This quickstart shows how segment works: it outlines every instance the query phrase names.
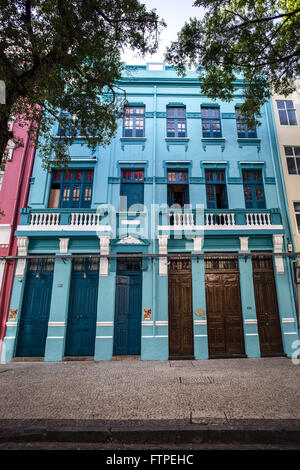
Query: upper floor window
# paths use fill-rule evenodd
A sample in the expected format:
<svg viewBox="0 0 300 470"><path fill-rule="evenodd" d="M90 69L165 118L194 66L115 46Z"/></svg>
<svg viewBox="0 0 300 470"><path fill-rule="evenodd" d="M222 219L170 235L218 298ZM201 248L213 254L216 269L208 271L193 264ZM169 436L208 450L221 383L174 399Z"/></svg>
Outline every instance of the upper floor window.
<svg viewBox="0 0 300 470"><path fill-rule="evenodd" d="M228 208L228 204L226 187L225 172L224 170L206 170L205 173L206 190L207 202L207 208L214 209L224 209Z"/></svg>
<svg viewBox="0 0 300 470"><path fill-rule="evenodd" d="M70 171L60 170L55 170L52 174L52 181L48 205L49 208L90 208L92 199L93 179L93 170L74 170Z"/></svg>
<svg viewBox="0 0 300 470"><path fill-rule="evenodd" d="M72 116L69 112L65 111L62 111L60 115L61 118L66 119L68 123L67 124L66 126L62 126L62 123L59 123L58 131L57 135L65 137L66 136L71 136L73 131L73 128L75 124L75 116ZM76 130L76 135L79 135L79 131Z"/></svg>
<svg viewBox="0 0 300 470"><path fill-rule="evenodd" d="M288 173L291 174L296 174L300 175L300 147L298 146L285 146L284 149L287 163Z"/></svg>
<svg viewBox="0 0 300 470"><path fill-rule="evenodd" d="M285 101L281 100L276 102L279 116L279 120L281 125L297 125L296 111L295 108L293 101Z"/></svg>
<svg viewBox="0 0 300 470"><path fill-rule="evenodd" d="M249 128L247 124L243 121L239 110L237 108L236 110L236 122L237 128L238 138L257 138L257 135L256 128L254 125L254 128Z"/></svg>
<svg viewBox="0 0 300 470"><path fill-rule="evenodd" d="M300 202L294 202L293 205L294 205L294 209L296 220L298 231L299 234L300 232Z"/></svg>
<svg viewBox="0 0 300 470"><path fill-rule="evenodd" d="M265 202L264 191L263 187L262 174L261 170L243 170L242 174L243 176L244 193L245 203L246 208L254 208L252 209L264 208L266 207Z"/></svg>
<svg viewBox="0 0 300 470"><path fill-rule="evenodd" d="M188 171L179 171L169 170L167 174L167 178L168 194L167 193L168 201L168 205L173 206L174 204L178 205L183 208L187 204L189 204L189 190Z"/></svg>
<svg viewBox="0 0 300 470"><path fill-rule="evenodd" d="M145 137L145 107L143 106L133 107L135 106L126 106L125 108L123 124L123 137Z"/></svg>
<svg viewBox="0 0 300 470"><path fill-rule="evenodd" d="M133 204L144 204L144 170L131 170L121 169L121 180L120 195L127 198L127 206L128 210ZM127 210L122 204L121 210Z"/></svg>
<svg viewBox="0 0 300 470"><path fill-rule="evenodd" d="M167 137L179 137L183 138L187 136L186 119L186 111L185 107L175 107L167 106Z"/></svg>
<svg viewBox="0 0 300 470"><path fill-rule="evenodd" d="M202 125L202 133L203 137L213 138L217 138L222 136L221 130L220 115L220 111L218 107L201 107Z"/></svg>

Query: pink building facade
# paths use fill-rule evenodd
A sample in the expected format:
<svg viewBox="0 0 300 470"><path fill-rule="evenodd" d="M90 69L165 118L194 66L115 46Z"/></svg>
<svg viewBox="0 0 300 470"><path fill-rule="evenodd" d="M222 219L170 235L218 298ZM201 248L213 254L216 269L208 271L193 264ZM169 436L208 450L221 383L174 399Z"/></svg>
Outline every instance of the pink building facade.
<svg viewBox="0 0 300 470"><path fill-rule="evenodd" d="M35 148L30 145L30 139L27 132L28 127L21 127L18 123L18 119L10 123L11 130L13 130L15 136L22 138L24 143L24 147L14 148L13 142L8 144L8 159L6 163L4 172L0 172L0 210L4 215L0 215L0 357L6 329L6 324L9 314L9 307L15 270L15 260L8 260L1 257L16 256L18 251L18 241L14 234L19 222L20 212L20 208L27 206L30 183L35 153ZM13 316L13 311L9 315Z"/></svg>

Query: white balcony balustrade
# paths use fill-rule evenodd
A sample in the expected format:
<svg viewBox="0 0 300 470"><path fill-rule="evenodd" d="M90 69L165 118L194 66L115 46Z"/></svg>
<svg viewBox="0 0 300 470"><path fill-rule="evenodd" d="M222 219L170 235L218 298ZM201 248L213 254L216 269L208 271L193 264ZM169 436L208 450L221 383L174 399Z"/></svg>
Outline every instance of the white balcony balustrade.
<svg viewBox="0 0 300 470"><path fill-rule="evenodd" d="M271 218L269 213L247 213L245 214L246 218L246 225L249 226L259 226L257 227L266 226L271 226Z"/></svg>
<svg viewBox="0 0 300 470"><path fill-rule="evenodd" d="M190 228L192 229L194 226L194 215L191 213L172 213L174 214L169 214L170 225L174 228L178 227L187 229Z"/></svg>
<svg viewBox="0 0 300 470"><path fill-rule="evenodd" d="M225 226L234 226L235 224L235 214L233 213L220 213L216 214L212 213L208 213L206 214L205 215L205 224L207 227L211 227L216 226L216 227Z"/></svg>
<svg viewBox="0 0 300 470"><path fill-rule="evenodd" d="M60 214L58 213L31 213L30 218L30 226L33 227L39 227L39 229L47 229L50 225L51 227L55 226L59 226L60 222Z"/></svg>
<svg viewBox="0 0 300 470"><path fill-rule="evenodd" d="M79 228L91 227L95 227L100 225L100 214L94 213L71 213L70 216L70 224L71 226L75 226Z"/></svg>

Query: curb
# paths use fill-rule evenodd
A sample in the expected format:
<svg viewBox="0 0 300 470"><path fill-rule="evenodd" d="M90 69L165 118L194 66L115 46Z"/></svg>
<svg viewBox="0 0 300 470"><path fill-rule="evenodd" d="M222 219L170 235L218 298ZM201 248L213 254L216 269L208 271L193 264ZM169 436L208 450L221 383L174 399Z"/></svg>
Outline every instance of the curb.
<svg viewBox="0 0 300 470"><path fill-rule="evenodd" d="M0 420L0 443L15 442L70 442L132 444L185 444L212 443L269 444L283 445L290 444L300 444L300 420L236 420L202 419L198 422L185 420L152 420L138 421L132 420L124 421L102 420Z"/></svg>

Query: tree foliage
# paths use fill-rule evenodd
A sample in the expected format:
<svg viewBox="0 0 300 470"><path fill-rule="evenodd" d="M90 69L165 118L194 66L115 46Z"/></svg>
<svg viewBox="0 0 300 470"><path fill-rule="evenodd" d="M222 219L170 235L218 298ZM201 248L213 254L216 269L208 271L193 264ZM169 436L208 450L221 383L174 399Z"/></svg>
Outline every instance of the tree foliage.
<svg viewBox="0 0 300 470"><path fill-rule="evenodd" d="M185 75L185 66L187 62L195 65L199 70L202 92L207 96L214 99L218 98L227 101L232 99L234 87L233 81L242 75L244 82L244 90L245 102L241 110L248 125L259 124L255 118L264 102L269 98L272 91L286 96L294 91L296 86L295 79L300 76L300 0L196 0L194 6L205 7L205 16L201 19L191 18L178 34L178 39L167 49L166 60L176 66L180 74Z"/></svg>
<svg viewBox="0 0 300 470"><path fill-rule="evenodd" d="M35 145L39 133L38 145L45 164L48 165L50 155L55 155L56 162L62 164L68 161L68 147L74 142L77 127L81 136L88 136L88 146L93 149L98 145L107 145L117 128L117 120L123 108L125 96L115 85L120 78L124 66L121 61L121 54L125 47L135 49L142 54L153 53L157 48L159 31L166 25L158 17L155 10L147 11L145 6L136 0L0 0L0 79L5 81L6 89L6 104L0 104L0 162L5 160L5 148L9 138L15 137L8 133L8 120L13 116L18 116L22 123L32 122L30 130ZM54 122L58 120L63 130L69 126L69 120L57 112L62 109L68 111L72 116L76 116L76 125L69 129L68 138L54 139L50 134Z"/></svg>

